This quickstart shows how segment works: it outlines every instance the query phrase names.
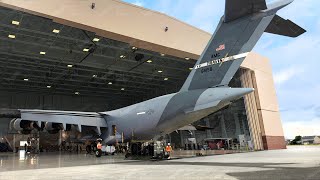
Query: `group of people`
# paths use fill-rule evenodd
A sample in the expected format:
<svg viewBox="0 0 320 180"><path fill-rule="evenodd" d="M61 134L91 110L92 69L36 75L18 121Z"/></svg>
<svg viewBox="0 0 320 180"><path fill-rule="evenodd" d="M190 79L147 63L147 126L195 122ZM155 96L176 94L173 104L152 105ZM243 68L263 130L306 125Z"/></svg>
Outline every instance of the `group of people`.
<svg viewBox="0 0 320 180"><path fill-rule="evenodd" d="M87 154L93 154L97 152L98 150L101 154L102 153L105 151L106 151L103 145L101 140L98 139L97 141L94 141L90 143L86 143L85 149ZM61 144L61 150L63 150L71 152L73 151L80 152L82 151L82 145L76 144L71 144L64 141ZM171 145L169 142L163 149L164 157L168 159L171 159L171 154L173 150ZM128 152L127 146L126 146L119 145L115 147L115 149L114 153L124 153ZM148 155L153 155L153 150L151 151L152 148L144 148L143 154Z"/></svg>
<svg viewBox="0 0 320 180"><path fill-rule="evenodd" d="M81 143L77 143L62 141L60 146L60 150L62 151L75 152L82 152L83 146L85 144Z"/></svg>

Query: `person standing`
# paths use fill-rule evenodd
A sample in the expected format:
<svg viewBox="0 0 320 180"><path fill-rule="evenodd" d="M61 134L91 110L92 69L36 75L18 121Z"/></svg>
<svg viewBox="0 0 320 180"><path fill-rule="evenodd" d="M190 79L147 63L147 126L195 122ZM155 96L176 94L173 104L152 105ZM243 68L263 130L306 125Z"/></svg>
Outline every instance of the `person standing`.
<svg viewBox="0 0 320 180"><path fill-rule="evenodd" d="M172 148L170 143L169 142L165 149L166 153L168 157L167 159L169 159L167 160L171 159L170 155L171 157Z"/></svg>
<svg viewBox="0 0 320 180"><path fill-rule="evenodd" d="M102 139L98 138L100 139L97 139L96 148L97 149L96 152L96 157L101 157L102 153Z"/></svg>

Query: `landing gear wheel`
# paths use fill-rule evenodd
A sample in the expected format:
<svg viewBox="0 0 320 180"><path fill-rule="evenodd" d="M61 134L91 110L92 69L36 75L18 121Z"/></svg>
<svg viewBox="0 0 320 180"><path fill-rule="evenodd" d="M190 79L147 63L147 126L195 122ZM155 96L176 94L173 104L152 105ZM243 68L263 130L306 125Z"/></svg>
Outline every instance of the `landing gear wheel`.
<svg viewBox="0 0 320 180"><path fill-rule="evenodd" d="M96 157L101 157L102 155L102 151L100 150L96 150L95 153Z"/></svg>
<svg viewBox="0 0 320 180"><path fill-rule="evenodd" d="M125 154L125 158L129 158L131 155L132 154L129 153Z"/></svg>

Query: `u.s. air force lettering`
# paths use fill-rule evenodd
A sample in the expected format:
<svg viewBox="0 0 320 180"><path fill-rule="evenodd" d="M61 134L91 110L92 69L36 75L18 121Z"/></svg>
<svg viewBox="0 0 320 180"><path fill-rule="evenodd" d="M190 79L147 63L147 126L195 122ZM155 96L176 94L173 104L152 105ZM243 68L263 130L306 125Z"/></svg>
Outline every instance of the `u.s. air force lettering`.
<svg viewBox="0 0 320 180"><path fill-rule="evenodd" d="M221 64L225 62L239 59L244 58L249 54L247 53L243 53L241 54L236 55L223 58L214 60L200 64L196 65L195 68L196 70L202 68L201 73L205 73L213 70L213 68L211 67L207 67L210 66L218 64Z"/></svg>

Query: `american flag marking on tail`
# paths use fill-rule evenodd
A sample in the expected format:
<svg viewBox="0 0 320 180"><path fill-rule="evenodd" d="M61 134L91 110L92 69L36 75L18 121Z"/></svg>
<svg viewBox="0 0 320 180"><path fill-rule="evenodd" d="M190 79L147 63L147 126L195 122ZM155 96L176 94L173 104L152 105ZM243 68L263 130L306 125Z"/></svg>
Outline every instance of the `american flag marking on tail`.
<svg viewBox="0 0 320 180"><path fill-rule="evenodd" d="M225 44L223 44L219 46L216 50L216 51L220 51L225 49Z"/></svg>

